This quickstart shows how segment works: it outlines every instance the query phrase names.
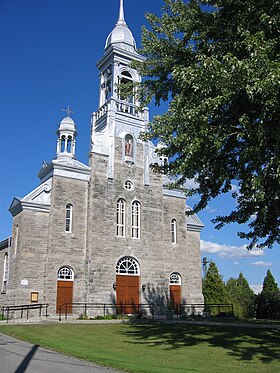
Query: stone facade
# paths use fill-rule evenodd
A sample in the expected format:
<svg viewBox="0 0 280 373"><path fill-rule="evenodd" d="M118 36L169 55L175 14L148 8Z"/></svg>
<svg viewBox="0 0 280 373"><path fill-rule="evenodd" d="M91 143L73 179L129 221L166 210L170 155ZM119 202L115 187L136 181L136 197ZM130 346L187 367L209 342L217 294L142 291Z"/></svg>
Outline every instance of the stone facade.
<svg viewBox="0 0 280 373"><path fill-rule="evenodd" d="M108 84L127 80L140 81L138 73L129 66L131 59L142 59L137 52L132 34L124 23L122 1L117 25L107 39L105 54L98 63L100 71L100 103L98 111L92 116L91 147L88 166L75 160L75 148L77 132L75 124L69 116L63 119L58 128L57 156L50 164L44 164L38 175L42 183L24 198L13 200L10 210L14 217L12 239L1 242L0 251L0 278L6 281L0 297L0 304L25 304L31 302L31 292L38 292L38 303L50 303L50 313L55 315L58 298L58 274L61 268L70 268L73 274L73 302L84 303L116 303L119 290L116 286L116 265L123 258L132 258L139 264L139 303L155 303L161 310L170 297L170 276L173 272L179 276L181 303L203 303L200 258L200 231L203 226L197 217L188 215L183 190L170 191L165 186L166 178L151 171L149 164L164 161L157 156L153 143L140 141L139 135L148 122L148 109L140 110L137 102L122 100L115 91L108 97ZM123 214L123 234L116 232L120 217L117 206L120 198L124 204ZM139 237L132 237L132 227L136 223ZM132 206L135 200L138 204L137 221ZM4 275L4 258L6 258L6 275Z"/></svg>

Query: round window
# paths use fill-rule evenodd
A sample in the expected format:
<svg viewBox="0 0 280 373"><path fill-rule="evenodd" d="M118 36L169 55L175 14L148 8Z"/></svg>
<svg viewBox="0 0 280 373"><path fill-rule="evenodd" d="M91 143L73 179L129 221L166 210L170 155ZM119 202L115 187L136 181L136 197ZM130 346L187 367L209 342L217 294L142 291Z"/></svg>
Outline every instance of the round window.
<svg viewBox="0 0 280 373"><path fill-rule="evenodd" d="M124 186L125 190L132 190L133 188L133 183L132 182L128 180L128 181L125 182Z"/></svg>

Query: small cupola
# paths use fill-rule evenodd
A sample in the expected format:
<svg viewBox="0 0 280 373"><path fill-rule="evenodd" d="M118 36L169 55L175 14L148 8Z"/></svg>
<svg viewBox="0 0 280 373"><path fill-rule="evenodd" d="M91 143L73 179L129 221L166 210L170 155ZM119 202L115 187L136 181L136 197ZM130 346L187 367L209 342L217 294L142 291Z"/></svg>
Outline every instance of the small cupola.
<svg viewBox="0 0 280 373"><path fill-rule="evenodd" d="M76 137L78 134L76 130L76 126L72 118L68 115L67 117L63 118L59 125L57 132L56 132L58 137L57 142L57 158L66 157L71 158L75 158L75 151Z"/></svg>

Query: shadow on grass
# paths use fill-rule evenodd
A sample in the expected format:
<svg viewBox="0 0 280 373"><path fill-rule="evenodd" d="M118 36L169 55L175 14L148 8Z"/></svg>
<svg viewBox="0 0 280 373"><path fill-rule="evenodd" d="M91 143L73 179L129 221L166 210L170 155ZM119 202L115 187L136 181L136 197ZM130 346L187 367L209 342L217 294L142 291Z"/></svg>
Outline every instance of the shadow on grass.
<svg viewBox="0 0 280 373"><path fill-rule="evenodd" d="M201 344L211 347L216 347L225 349L229 355L243 361L250 361L257 358L263 363L268 363L274 360L280 361L280 350L279 346L280 340L280 331L276 329L264 329L240 328L237 326L228 327L218 326L205 326L185 324L172 324L150 323L144 324L131 324L125 335L132 337L135 341L130 343L144 343L148 346L156 346L160 345L168 349L174 350L196 345Z"/></svg>

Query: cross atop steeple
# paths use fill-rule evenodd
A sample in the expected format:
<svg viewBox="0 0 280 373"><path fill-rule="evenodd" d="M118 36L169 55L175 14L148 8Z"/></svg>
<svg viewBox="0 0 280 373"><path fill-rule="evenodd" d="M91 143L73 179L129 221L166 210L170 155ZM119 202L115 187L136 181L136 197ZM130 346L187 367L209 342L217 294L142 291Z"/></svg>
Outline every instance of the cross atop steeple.
<svg viewBox="0 0 280 373"><path fill-rule="evenodd" d="M68 109L63 109L63 110L65 113L66 111L68 118L71 113L73 114L74 112L71 110L69 104L67 108Z"/></svg>
<svg viewBox="0 0 280 373"><path fill-rule="evenodd" d="M117 25L122 25L126 26L126 23L124 17L124 13L123 0L120 0L119 15L119 16L118 20Z"/></svg>

